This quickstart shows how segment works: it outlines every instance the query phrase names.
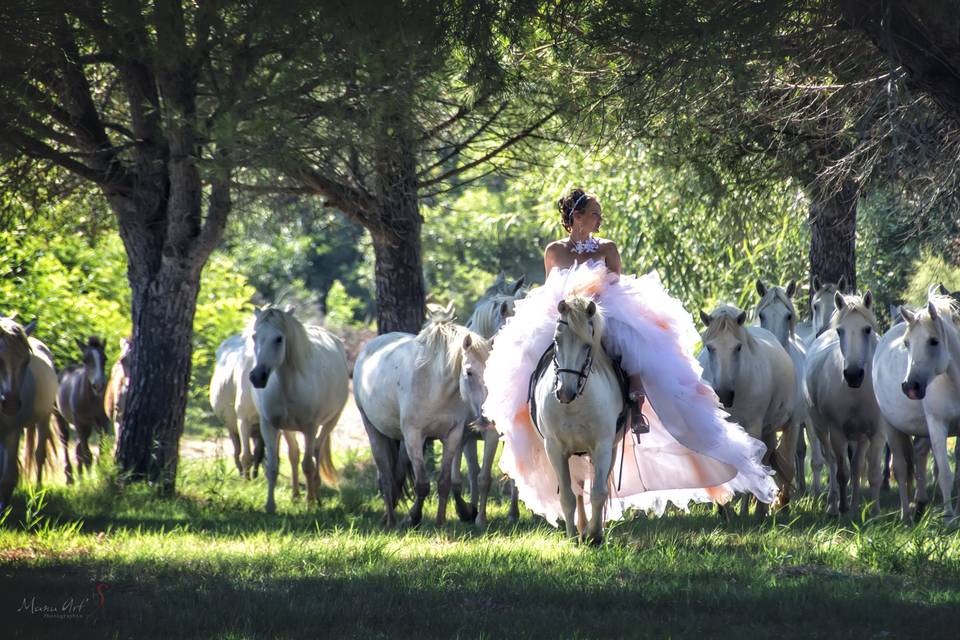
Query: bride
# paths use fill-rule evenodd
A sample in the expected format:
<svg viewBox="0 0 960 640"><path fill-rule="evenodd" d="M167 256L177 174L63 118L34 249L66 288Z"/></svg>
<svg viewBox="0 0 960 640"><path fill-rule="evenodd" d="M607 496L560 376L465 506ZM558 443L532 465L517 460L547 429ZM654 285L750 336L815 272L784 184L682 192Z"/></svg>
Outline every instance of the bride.
<svg viewBox="0 0 960 640"><path fill-rule="evenodd" d="M531 509L555 525L562 514L556 476L544 450L543 442L531 421L527 401L528 381L542 355L551 344L558 315L558 302L570 295L587 295L595 300L607 318L603 344L608 354L619 359L628 377L633 436L616 440L624 449L615 459L614 474L620 477L611 489L604 519L617 519L628 507L661 513L669 501L685 509L689 502L727 502L736 491L753 493L761 502L773 502L777 490L769 469L760 463L766 447L727 419L712 389L700 380L701 369L692 354L699 337L692 320L679 301L666 293L655 271L639 277L621 274L621 261L615 242L594 236L602 223L602 208L597 196L576 187L558 202L562 225L570 235L547 245L544 254L546 283L515 304L515 313L499 331L483 377L489 393L483 409L505 440L500 466L517 483L520 497ZM593 474L589 461L580 456L569 461L574 492L589 504L589 492L583 486Z"/></svg>

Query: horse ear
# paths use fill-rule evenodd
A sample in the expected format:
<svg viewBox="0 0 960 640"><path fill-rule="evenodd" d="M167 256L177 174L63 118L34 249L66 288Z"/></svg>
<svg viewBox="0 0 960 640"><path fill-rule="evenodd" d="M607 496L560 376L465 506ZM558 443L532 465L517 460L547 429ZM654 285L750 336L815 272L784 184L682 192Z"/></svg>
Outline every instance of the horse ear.
<svg viewBox="0 0 960 640"><path fill-rule="evenodd" d="M863 296L863 302L864 306L868 309L872 308L873 297L871 292L868 290Z"/></svg>
<svg viewBox="0 0 960 640"><path fill-rule="evenodd" d="M701 321L705 327L709 327L712 318L701 309L699 312Z"/></svg>
<svg viewBox="0 0 960 640"><path fill-rule="evenodd" d="M595 315L597 307L595 302L591 300L588 305L586 309L587 316L592 317Z"/></svg>
<svg viewBox="0 0 960 640"><path fill-rule="evenodd" d="M927 309L931 319L935 320L939 319L939 313L935 305L934 305L932 301L928 303Z"/></svg>
<svg viewBox="0 0 960 640"><path fill-rule="evenodd" d="M288 314L294 314L296 310L295 306L291 304L287 304L284 308L284 312Z"/></svg>
<svg viewBox="0 0 960 640"><path fill-rule="evenodd" d="M902 318L909 324L913 324L916 318L916 314L904 305L900 305L899 312Z"/></svg>
<svg viewBox="0 0 960 640"><path fill-rule="evenodd" d="M452 315L454 311L454 301L450 300L447 305L444 309L444 311L446 315L450 315L452 318Z"/></svg>
<svg viewBox="0 0 960 640"><path fill-rule="evenodd" d="M762 298L766 294L767 290L765 286L761 280L757 278L755 285L758 293Z"/></svg>
<svg viewBox="0 0 960 640"><path fill-rule="evenodd" d="M500 271L497 276L494 283L493 288L500 289L504 285L505 281L505 273L502 271Z"/></svg>
<svg viewBox="0 0 960 640"><path fill-rule="evenodd" d="M822 288L822 284L819 278L819 276L815 275L814 274L813 279L812 286L815 292Z"/></svg>
<svg viewBox="0 0 960 640"><path fill-rule="evenodd" d="M888 311L892 324L896 324L896 319L899 313L899 309L897 305L891 303L888 307Z"/></svg>
<svg viewBox="0 0 960 640"><path fill-rule="evenodd" d="M835 306L837 310L842 310L845 306L844 298L839 290L835 293L834 300Z"/></svg>
<svg viewBox="0 0 960 640"><path fill-rule="evenodd" d="M738 325L742 326L744 323L746 319L747 314L745 310L740 312L736 319Z"/></svg>
<svg viewBox="0 0 960 640"><path fill-rule="evenodd" d="M75 337L75 342L78 348L82 351L86 348L86 344L82 339L76 338Z"/></svg>
<svg viewBox="0 0 960 640"><path fill-rule="evenodd" d="M31 321L24 326L24 331L26 335L31 336L35 330L38 324L38 318L34 317Z"/></svg>
<svg viewBox="0 0 960 640"><path fill-rule="evenodd" d="M846 290L847 285L845 275L841 275L841 276L837 284L837 287L838 291L842 292Z"/></svg>
<svg viewBox="0 0 960 640"><path fill-rule="evenodd" d="M259 319L264 309L257 307L254 310L254 314L256 319Z"/></svg>
<svg viewBox="0 0 960 640"><path fill-rule="evenodd" d="M797 284L795 280L790 280L786 288L785 292L788 298L793 298L796 292L797 288Z"/></svg>
<svg viewBox="0 0 960 640"><path fill-rule="evenodd" d="M944 283L938 283L937 287L937 291L939 295L944 296L950 296L950 292L949 291L943 284Z"/></svg>
<svg viewBox="0 0 960 640"><path fill-rule="evenodd" d="M500 315L501 317L505 317L508 315L509 309L508 303L505 301L501 303L500 308Z"/></svg>
<svg viewBox="0 0 960 640"><path fill-rule="evenodd" d="M520 289L523 285L525 281L525 275L521 275L514 284L511 289L511 295L515 295Z"/></svg>
<svg viewBox="0 0 960 640"><path fill-rule="evenodd" d="M559 314L564 314L567 310L567 305L566 301L562 299L558 304L557 310L558 309Z"/></svg>
<svg viewBox="0 0 960 640"><path fill-rule="evenodd" d="M469 350L473 343L472 335L468 333L464 336L462 346L463 350Z"/></svg>

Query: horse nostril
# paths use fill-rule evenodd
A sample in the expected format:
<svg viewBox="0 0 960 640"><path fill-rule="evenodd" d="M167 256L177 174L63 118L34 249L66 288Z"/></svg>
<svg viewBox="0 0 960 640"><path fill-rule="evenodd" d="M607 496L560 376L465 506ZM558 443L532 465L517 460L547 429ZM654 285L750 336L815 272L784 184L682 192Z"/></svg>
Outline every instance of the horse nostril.
<svg viewBox="0 0 960 640"><path fill-rule="evenodd" d="M918 382L912 381L904 381L901 386L903 393L909 398L915 400L922 400L925 396L925 386L921 386Z"/></svg>
<svg viewBox="0 0 960 640"><path fill-rule="evenodd" d="M719 399L721 403L725 408L729 408L734 404L735 392L732 390L722 390L717 393Z"/></svg>

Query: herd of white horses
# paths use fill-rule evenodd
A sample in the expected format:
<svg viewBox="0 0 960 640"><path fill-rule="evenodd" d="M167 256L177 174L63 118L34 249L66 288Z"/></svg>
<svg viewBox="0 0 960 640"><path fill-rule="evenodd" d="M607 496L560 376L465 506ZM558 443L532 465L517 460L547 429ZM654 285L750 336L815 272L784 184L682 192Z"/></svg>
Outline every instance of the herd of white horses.
<svg viewBox="0 0 960 640"><path fill-rule="evenodd" d="M726 304L700 316L704 329L700 357L703 375L732 419L767 446L767 459L781 490L780 505L788 505L792 487L806 491L802 442L809 442L813 493L821 494L823 469L827 469L827 512L833 514L861 509L861 476L867 471L872 512L878 512L885 444L890 448L904 521L913 520L915 506L928 503L925 474L928 451L932 450L945 519L953 519L960 475L951 472L947 439L960 428L960 315L955 295L932 286L927 305L915 311L905 307L890 309L895 322L884 334L879 330L871 294L845 294L845 283L824 283L813 279L809 321L800 323L793 301L798 285L767 286L757 281L759 301L752 313ZM459 517L485 526L499 435L483 416L485 364L497 333L524 294L522 279L509 283L502 275L483 295L465 327L456 323L452 307L430 306L427 323L418 334L388 333L366 344L352 370L354 398L370 442L385 508L384 525L394 527L398 503L413 488L408 523L419 524L430 485L424 447L428 442L440 440L437 525L443 525L451 489ZM337 481L331 455L331 435L348 400L350 373L342 341L323 327L302 324L289 309L270 307L257 310L249 327L221 344L209 394L214 413L225 422L235 446L235 461L242 476L254 475L262 456L267 482L266 511L274 512L280 433L289 446L294 498L299 495L299 469L304 475L308 501L320 501L319 483ZM602 310L590 300L573 297L560 303L553 361L534 386L542 422L541 437L558 478L567 533L599 541L623 406L619 383L602 349ZM108 403L104 413L114 420L122 407L123 371L106 385L102 343L96 356L87 351L96 342L82 343L85 365L74 370L77 400L65 395L47 348L11 318L0 318L0 506L8 504L17 478L19 441L22 430L28 431L27 464L33 459L39 483L43 460L43 434L52 414L61 422L101 424L100 412L91 420L78 413L82 397ZM587 520L582 501L569 487L569 459L572 450L588 452L596 474L590 484L592 512ZM572 421L594 406L596 428L578 432L578 442L565 448ZM462 496L461 455L466 458L471 501ZM518 518L517 491L511 487L510 520ZM79 467L89 466L86 442L78 451ZM478 441L484 441L482 461L478 459ZM303 436L302 458L296 432Z"/></svg>

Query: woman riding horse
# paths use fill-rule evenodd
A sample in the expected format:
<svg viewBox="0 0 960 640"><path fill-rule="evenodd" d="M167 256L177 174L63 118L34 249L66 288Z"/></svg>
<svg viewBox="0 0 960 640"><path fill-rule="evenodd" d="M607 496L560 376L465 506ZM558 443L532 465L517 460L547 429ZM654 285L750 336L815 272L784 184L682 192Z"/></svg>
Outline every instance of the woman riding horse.
<svg viewBox="0 0 960 640"><path fill-rule="evenodd" d="M639 277L621 274L621 258L614 242L593 235L600 230L603 209L597 196L576 187L557 203L568 236L549 244L544 251L545 284L515 303L515 314L500 330L487 366L485 380L489 394L483 409L506 439L501 467L517 481L523 501L554 524L561 515L558 489L527 405L528 379L553 339L559 315L558 302L575 294L596 300L607 321L603 341L606 352L619 361L629 379L629 399L634 417L631 424L637 437L617 438L618 446L624 447L620 460L627 459L632 472L618 479L617 501L606 508L606 519L613 519L628 507L662 509L667 499L683 507L691 500L727 501L735 491L751 492L764 502L773 502L777 491L769 469L761 463L766 447L746 434L738 424L728 422L712 389L700 380L701 370L692 353L699 338L692 320L679 301L667 294L655 272ZM573 477L574 491L583 494L585 471ZM658 492L664 499L651 502L650 492Z"/></svg>

